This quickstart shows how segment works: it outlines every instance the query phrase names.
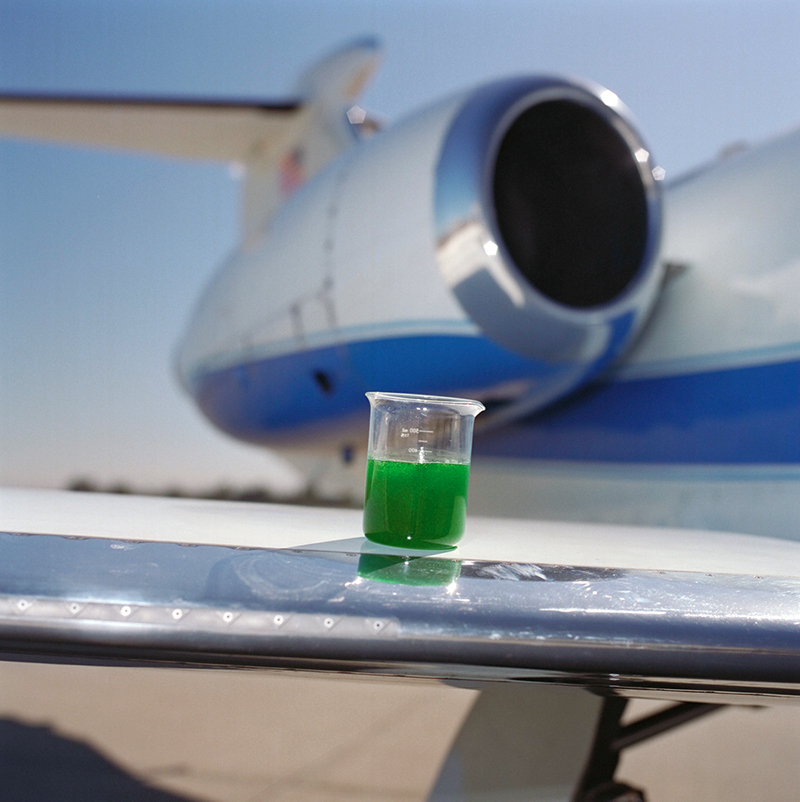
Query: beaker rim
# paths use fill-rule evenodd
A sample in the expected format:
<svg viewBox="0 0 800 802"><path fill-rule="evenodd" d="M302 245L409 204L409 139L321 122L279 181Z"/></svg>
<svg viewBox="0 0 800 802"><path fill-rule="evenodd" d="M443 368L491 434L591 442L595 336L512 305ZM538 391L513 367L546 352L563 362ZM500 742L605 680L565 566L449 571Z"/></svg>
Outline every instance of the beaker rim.
<svg viewBox="0 0 800 802"><path fill-rule="evenodd" d="M433 405L464 407L468 408L475 416L486 408L480 401L464 398L407 393L371 391L365 393L371 404L376 400L393 400L410 403L416 402Z"/></svg>

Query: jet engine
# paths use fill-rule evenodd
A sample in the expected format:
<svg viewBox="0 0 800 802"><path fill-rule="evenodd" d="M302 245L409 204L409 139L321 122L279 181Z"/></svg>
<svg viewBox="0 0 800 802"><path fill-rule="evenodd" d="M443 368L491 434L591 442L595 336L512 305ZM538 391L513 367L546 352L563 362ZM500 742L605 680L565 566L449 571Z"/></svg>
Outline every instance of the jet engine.
<svg viewBox="0 0 800 802"><path fill-rule="evenodd" d="M462 306L487 335L507 348L535 359L591 361L614 356L649 308L657 284L654 263L659 227L659 207L649 154L623 113L614 93L565 82L520 80L483 88L468 98L446 133L436 168L435 208L438 266ZM598 326L605 332L598 344Z"/></svg>

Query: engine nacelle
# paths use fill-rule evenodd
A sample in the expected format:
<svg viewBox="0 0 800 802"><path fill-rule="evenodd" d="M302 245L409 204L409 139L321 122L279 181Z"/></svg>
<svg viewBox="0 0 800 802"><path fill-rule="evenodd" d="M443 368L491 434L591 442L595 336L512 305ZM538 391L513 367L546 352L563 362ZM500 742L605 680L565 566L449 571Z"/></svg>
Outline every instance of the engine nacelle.
<svg viewBox="0 0 800 802"><path fill-rule="evenodd" d="M589 372L617 354L649 309L658 286L654 260L658 242L660 209L648 151L621 111L617 97L608 91L560 81L524 79L481 88L468 99L448 130L437 165L435 200L439 267L462 306L487 335L509 349L538 360L585 364Z"/></svg>
<svg viewBox="0 0 800 802"><path fill-rule="evenodd" d="M364 390L460 394L516 402L515 407L528 412L570 392L613 360L633 338L645 320L661 284L656 259L661 210L649 155L614 93L587 84L557 79L517 79L493 83L437 104L355 148L295 194L274 219L258 248L236 253L207 292L189 328L178 359L183 381L212 421L238 437L263 442L365 409Z"/></svg>

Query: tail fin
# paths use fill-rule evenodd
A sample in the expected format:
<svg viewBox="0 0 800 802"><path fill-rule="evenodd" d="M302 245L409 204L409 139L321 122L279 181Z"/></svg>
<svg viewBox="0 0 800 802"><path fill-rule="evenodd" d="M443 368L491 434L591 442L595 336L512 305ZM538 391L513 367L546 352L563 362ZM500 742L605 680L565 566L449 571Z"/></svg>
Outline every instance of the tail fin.
<svg viewBox="0 0 800 802"><path fill-rule="evenodd" d="M288 147L284 148L277 159L250 160L246 165L243 211L243 236L245 245L258 239L278 208L292 192L353 144L356 134L346 114L374 72L380 60L379 45L374 39L366 38L347 45L316 64L303 75L296 86L296 94L306 114L304 124Z"/></svg>
<svg viewBox="0 0 800 802"><path fill-rule="evenodd" d="M327 105L334 111L346 111L355 101L374 72L380 60L380 49L377 40L366 37L350 43L318 62L303 75L296 86L296 96L307 101L312 101Z"/></svg>

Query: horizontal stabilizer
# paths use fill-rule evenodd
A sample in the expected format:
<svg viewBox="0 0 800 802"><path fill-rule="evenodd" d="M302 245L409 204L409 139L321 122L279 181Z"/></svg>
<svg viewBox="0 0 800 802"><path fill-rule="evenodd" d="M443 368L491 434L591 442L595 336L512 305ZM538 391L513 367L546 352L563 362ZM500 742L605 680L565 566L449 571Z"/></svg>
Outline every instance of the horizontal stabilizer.
<svg viewBox="0 0 800 802"><path fill-rule="evenodd" d="M242 162L261 161L285 150L303 126L303 107L296 103L269 105L227 102L203 102L166 99L53 97L0 95L0 136L127 150L176 157Z"/></svg>

